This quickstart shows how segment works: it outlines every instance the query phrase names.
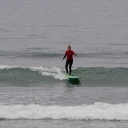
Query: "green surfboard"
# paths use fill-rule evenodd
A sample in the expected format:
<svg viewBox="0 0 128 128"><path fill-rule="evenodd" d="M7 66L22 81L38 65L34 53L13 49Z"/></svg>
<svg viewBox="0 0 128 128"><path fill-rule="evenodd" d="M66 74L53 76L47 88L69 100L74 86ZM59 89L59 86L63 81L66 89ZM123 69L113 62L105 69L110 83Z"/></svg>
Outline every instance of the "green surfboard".
<svg viewBox="0 0 128 128"><path fill-rule="evenodd" d="M70 80L78 80L80 78L78 76L66 75L66 77Z"/></svg>

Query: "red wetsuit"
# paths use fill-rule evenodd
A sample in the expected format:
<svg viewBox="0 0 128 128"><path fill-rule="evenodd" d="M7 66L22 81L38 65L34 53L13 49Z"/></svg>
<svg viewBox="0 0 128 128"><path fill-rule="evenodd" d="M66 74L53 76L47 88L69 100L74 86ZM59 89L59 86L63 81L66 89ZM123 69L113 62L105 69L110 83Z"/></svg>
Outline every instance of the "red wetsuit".
<svg viewBox="0 0 128 128"><path fill-rule="evenodd" d="M73 57L71 56L75 55L76 56L75 52L71 50L67 50L65 53L65 55L63 59L67 56L67 60L73 60Z"/></svg>
<svg viewBox="0 0 128 128"><path fill-rule="evenodd" d="M76 55L75 52L71 50L67 50L65 53L65 57L64 55L63 60L67 55L67 60L65 66L67 74L70 74L71 76L71 69L73 62L73 55L77 56ZM69 73L68 70L68 64L69 66Z"/></svg>

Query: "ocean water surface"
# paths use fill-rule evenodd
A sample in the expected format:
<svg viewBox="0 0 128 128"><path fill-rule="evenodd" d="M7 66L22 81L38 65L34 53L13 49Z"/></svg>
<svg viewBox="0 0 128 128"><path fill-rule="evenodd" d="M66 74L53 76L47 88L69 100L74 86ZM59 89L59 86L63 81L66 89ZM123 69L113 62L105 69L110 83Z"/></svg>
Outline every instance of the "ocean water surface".
<svg viewBox="0 0 128 128"><path fill-rule="evenodd" d="M128 15L127 0L78 0L29 0L1 0L0 3L0 126L8 128L13 127L26 128L31 127L42 128L50 128L48 127L59 128L71 127L78 128L125 128L128 124L128 53ZM72 75L80 76L79 81L69 81L65 76L65 60L61 61L69 44L74 52L78 55L74 58Z"/></svg>

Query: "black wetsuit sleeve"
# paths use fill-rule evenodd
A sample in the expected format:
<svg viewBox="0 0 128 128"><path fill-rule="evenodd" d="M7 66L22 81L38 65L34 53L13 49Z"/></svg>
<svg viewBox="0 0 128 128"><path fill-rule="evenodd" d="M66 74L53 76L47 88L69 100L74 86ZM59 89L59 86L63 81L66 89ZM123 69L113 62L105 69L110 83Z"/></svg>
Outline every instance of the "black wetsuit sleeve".
<svg viewBox="0 0 128 128"><path fill-rule="evenodd" d="M66 53L63 58L64 60L66 56Z"/></svg>

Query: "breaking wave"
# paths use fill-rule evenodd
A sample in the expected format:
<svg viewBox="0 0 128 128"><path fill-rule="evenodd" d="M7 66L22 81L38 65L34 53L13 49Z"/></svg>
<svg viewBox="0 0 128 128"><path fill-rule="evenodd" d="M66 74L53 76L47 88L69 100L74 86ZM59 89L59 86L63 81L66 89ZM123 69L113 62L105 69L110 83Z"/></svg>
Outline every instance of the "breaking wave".
<svg viewBox="0 0 128 128"><path fill-rule="evenodd" d="M90 105L74 106L44 106L32 104L28 105L0 105L0 118L3 119L58 119L77 120L128 120L128 104L112 104L97 102L97 103Z"/></svg>
<svg viewBox="0 0 128 128"><path fill-rule="evenodd" d="M19 85L21 84L25 86L28 85L38 84L47 83L53 83L64 82L65 79L66 81L65 73L65 69L63 69L59 67L54 67L50 68L46 67L27 67L9 66L2 66L1 64L0 69L0 84L3 85ZM73 69L72 74L74 75L78 75L80 78L81 85L92 86L127 86L128 80L128 68L106 68L98 67L94 68L82 67L78 67L80 68Z"/></svg>

